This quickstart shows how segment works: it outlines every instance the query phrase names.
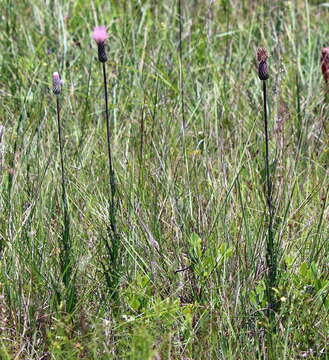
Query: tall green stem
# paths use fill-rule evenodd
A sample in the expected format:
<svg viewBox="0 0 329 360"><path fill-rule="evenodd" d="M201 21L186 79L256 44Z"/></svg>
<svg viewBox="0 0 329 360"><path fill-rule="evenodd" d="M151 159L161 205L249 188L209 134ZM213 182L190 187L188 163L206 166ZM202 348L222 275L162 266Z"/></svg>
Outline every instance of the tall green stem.
<svg viewBox="0 0 329 360"><path fill-rule="evenodd" d="M116 230L115 211L115 195L116 189L114 173L113 168L112 154L111 145L111 135L109 115L108 102L107 78L106 71L106 67L105 62L102 63L103 67L104 90L105 106L106 127L107 131L107 150L108 154L109 176L110 184L111 198L109 202L109 210L110 224L113 234L116 234Z"/></svg>
<svg viewBox="0 0 329 360"><path fill-rule="evenodd" d="M274 247L273 220L274 212L273 213L272 192L272 185L270 173L269 161L269 140L268 127L267 104L267 96L266 81L262 81L263 83L263 93L264 115L265 148L265 160L266 182L266 198L268 210L268 228L267 241L266 258L268 274L267 290L268 304L268 314L270 318L273 316L273 311L275 308L275 303L273 291L273 287L275 286L276 278L276 253Z"/></svg>
<svg viewBox="0 0 329 360"><path fill-rule="evenodd" d="M60 150L61 181L62 191L63 220L63 228L62 237L61 252L60 256L62 277L67 293L66 297L67 299L67 311L72 312L74 308L76 300L76 296L74 284L71 283L73 270L71 264L71 250L70 227L70 219L69 215L67 198L66 187L66 182L64 162L64 149L61 125L60 118L60 106L59 97L57 94L56 98L57 118L58 134L58 138Z"/></svg>

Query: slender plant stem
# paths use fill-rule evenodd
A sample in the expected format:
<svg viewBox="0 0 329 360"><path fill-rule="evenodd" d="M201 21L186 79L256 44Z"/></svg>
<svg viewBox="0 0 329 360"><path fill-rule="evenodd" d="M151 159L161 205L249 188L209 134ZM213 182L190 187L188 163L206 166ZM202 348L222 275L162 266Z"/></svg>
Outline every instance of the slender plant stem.
<svg viewBox="0 0 329 360"><path fill-rule="evenodd" d="M180 94L181 106L182 128L182 145L185 165L186 171L187 180L188 184L186 188L191 189L190 182L190 176L189 165L187 157L186 144L185 132L186 128L185 103L184 83L183 64L183 44L182 40L183 26L183 21L181 1L183 0L178 0L178 7L177 12L178 10L179 30L179 44L178 48L179 52L179 82ZM189 190L189 205L191 217L192 217L193 211L192 198Z"/></svg>
<svg viewBox="0 0 329 360"><path fill-rule="evenodd" d="M142 180L142 176L144 168L143 165L144 145L145 119L145 93L144 96L143 105L141 110L140 129L140 140L139 159L139 164L140 162L139 169L139 179L138 181L140 186Z"/></svg>
<svg viewBox="0 0 329 360"><path fill-rule="evenodd" d="M109 119L108 100L107 79L105 62L102 63L103 67L103 71L104 87L105 108L106 123L107 133L107 140L108 158L109 166L110 184L112 184L113 169L112 162L111 141L110 123Z"/></svg>
<svg viewBox="0 0 329 360"><path fill-rule="evenodd" d="M110 261L109 265L102 263L106 280L108 287L111 292L111 296L117 303L118 299L118 291L117 289L119 277L118 263L119 249L119 237L117 233L116 222L116 198L115 200L116 191L115 176L113 166L111 143L111 132L109 116L108 101L107 79L105 62L103 62L104 95L105 103L105 112L107 135L107 141L108 163L109 169L110 195L108 212L109 220L108 235L111 243L104 239L105 244L109 257ZM115 307L114 311L116 311Z"/></svg>
<svg viewBox="0 0 329 360"><path fill-rule="evenodd" d="M64 218L67 219L68 217L67 203L66 190L65 176L64 159L64 152L63 145L61 128L60 119L60 107L59 98L60 97L56 96L57 116L58 136L59 140L60 152L61 175L62 196L63 203L64 209Z"/></svg>
<svg viewBox="0 0 329 360"><path fill-rule="evenodd" d="M226 97L227 93L227 80L228 76L227 65L229 54L229 41L230 37L228 35L226 38L225 50L224 65L224 94ZM229 1L225 0L224 3L224 11L226 19L226 33L229 33L230 21L230 14L228 2Z"/></svg>
<svg viewBox="0 0 329 360"><path fill-rule="evenodd" d="M12 207L12 194L13 182L15 170L15 160L18 147L18 140L20 139L19 132L20 132L23 119L23 112L21 112L17 123L16 130L16 135L13 147L12 155L9 161L9 167L10 171L8 173L7 197L8 211L8 230L9 238L11 238L12 239L14 231L14 225ZM25 106L26 99L24 100L24 104Z"/></svg>
<svg viewBox="0 0 329 360"><path fill-rule="evenodd" d="M145 96L144 94L143 106L141 112L140 130L140 165L142 168L143 164L143 160L144 146L144 120L145 102Z"/></svg>
<svg viewBox="0 0 329 360"><path fill-rule="evenodd" d="M267 102L266 81L263 81L263 92L264 114L265 145L266 149L265 158L266 182L266 194L268 210L268 226L267 247L266 262L267 260L268 278L267 292L268 298L268 314L271 319L275 308L275 303L272 289L275 285L276 277L276 255L274 247L273 224L273 214L272 191L272 184L270 175L269 160L269 140L268 129L267 106Z"/></svg>
<svg viewBox="0 0 329 360"><path fill-rule="evenodd" d="M185 113L185 109L184 90L184 82L182 65L182 61L183 53L182 55L183 50L182 45L182 40L183 22L182 15L181 0L178 0L178 6L179 26L179 77L181 97L181 106L182 120L182 124L183 136L184 136L186 124Z"/></svg>
<svg viewBox="0 0 329 360"><path fill-rule="evenodd" d="M3 146L4 130L4 126L0 125L0 175L2 178L2 164L3 152L4 144Z"/></svg>
<svg viewBox="0 0 329 360"><path fill-rule="evenodd" d="M112 155L111 146L111 134L109 116L108 101L107 79L105 62L103 62L103 71L104 87L105 109L106 124L107 134L107 148L108 154L109 176L110 184L111 198L109 202L109 212L110 224L113 234L116 235L116 230L115 213L114 215L115 207L115 194L116 190L114 174L113 167Z"/></svg>
<svg viewBox="0 0 329 360"><path fill-rule="evenodd" d="M69 260L70 242L70 220L68 210L66 188L66 183L64 161L64 149L62 135L60 119L60 107L59 96L56 96L57 118L58 133L58 137L60 149L60 154L61 176L62 195L63 213L64 220L63 229L63 253L61 254L62 258L62 270L63 280L66 286L68 286L70 278Z"/></svg>
<svg viewBox="0 0 329 360"><path fill-rule="evenodd" d="M70 221L68 206L66 187L66 180L64 162L64 148L61 125L60 116L60 107L59 96L56 96L57 119L58 133L58 137L60 149L61 182L62 190L63 221L63 225L62 240L60 258L61 271L62 279L66 289L66 307L68 312L70 313L74 310L76 302L76 289L74 283L72 283L73 278L72 276L73 270L71 260L71 256Z"/></svg>
<svg viewBox="0 0 329 360"><path fill-rule="evenodd" d="M113 168L113 164L111 146L111 133L109 116L108 101L107 79L105 62L103 62L104 93L105 103L105 111L107 134L107 143L108 157L109 173L110 189L111 195L109 201L109 216L110 226L108 229L109 238L111 239L111 248L108 243L106 244L111 262L111 267L110 274L106 274L107 279L109 287L111 288L113 292L112 296L116 299L118 298L118 294L115 288L117 287L118 273L117 264L119 248L118 237L116 225L116 207L115 198L116 190L115 177Z"/></svg>
<svg viewBox="0 0 329 360"><path fill-rule="evenodd" d="M299 154L302 143L302 117L301 110L300 91L300 84L298 70L297 68L296 75L296 92L297 110L298 129L297 134L297 143L298 149L297 153Z"/></svg>

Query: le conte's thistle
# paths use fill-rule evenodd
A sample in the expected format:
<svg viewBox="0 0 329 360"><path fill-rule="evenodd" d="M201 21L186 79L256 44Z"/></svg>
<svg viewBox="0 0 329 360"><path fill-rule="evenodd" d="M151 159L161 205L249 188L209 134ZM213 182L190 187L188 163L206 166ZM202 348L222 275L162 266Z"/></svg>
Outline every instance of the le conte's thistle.
<svg viewBox="0 0 329 360"><path fill-rule="evenodd" d="M277 265L276 260L276 251L274 242L273 225L274 214L272 200L272 185L269 164L269 135L268 128L267 105L267 96L266 81L269 77L268 66L267 61L269 57L266 48L258 48L257 52L258 68L258 76L263 84L263 95L264 117L265 148L265 162L266 184L266 193L265 193L268 210L268 222L266 248L267 281L267 291L268 313L269 318L273 319L274 312L276 308L276 302L273 290L276 284Z"/></svg>
<svg viewBox="0 0 329 360"><path fill-rule="evenodd" d="M321 68L324 79L327 84L329 84L329 47L324 47L326 48L322 48L321 53Z"/></svg>
<svg viewBox="0 0 329 360"><path fill-rule="evenodd" d="M94 28L92 36L96 43L98 48L98 60L102 63L103 73L104 88L105 110L105 116L107 132L107 147L108 153L109 171L109 175L111 191L111 196L112 196L110 208L111 213L113 213L114 207L114 198L115 188L113 167L112 163L111 140L111 135L109 115L108 104L108 94L107 83L106 68L105 64L107 60L106 50L105 46L105 42L108 38L108 34L105 26L98 26Z"/></svg>
<svg viewBox="0 0 329 360"><path fill-rule="evenodd" d="M116 227L116 191L115 176L113 166L111 146L111 133L109 116L108 101L107 79L106 72L106 66L105 64L107 60L106 49L106 45L105 43L108 37L108 34L105 26L96 26L93 31L92 37L97 44L98 50L98 60L102 63L104 87L105 111L105 115L107 134L107 143L108 161L109 171L110 195L108 213L109 219L108 234L111 244L104 238L106 249L107 247L110 264L102 264L105 272L106 281L114 299L118 298L117 288L118 280L118 267L119 245L119 238Z"/></svg>
<svg viewBox="0 0 329 360"><path fill-rule="evenodd" d="M108 154L109 172L109 176L111 191L110 212L111 213L110 218L113 216L114 210L114 203L115 185L113 167L111 145L111 133L109 116L108 101L108 94L107 83L106 68L105 64L107 60L106 50L105 46L105 42L108 37L108 34L105 26L98 26L94 28L92 36L96 43L98 48L98 60L102 63L103 73L104 88L105 110L105 116L107 132L107 148ZM111 223L112 230L116 226Z"/></svg>
<svg viewBox="0 0 329 360"><path fill-rule="evenodd" d="M105 46L105 42L108 37L108 34L105 26L99 26L94 28L93 34L92 36L95 41L96 41L98 48L98 57L99 61L104 63L105 62L107 61L107 58Z"/></svg>

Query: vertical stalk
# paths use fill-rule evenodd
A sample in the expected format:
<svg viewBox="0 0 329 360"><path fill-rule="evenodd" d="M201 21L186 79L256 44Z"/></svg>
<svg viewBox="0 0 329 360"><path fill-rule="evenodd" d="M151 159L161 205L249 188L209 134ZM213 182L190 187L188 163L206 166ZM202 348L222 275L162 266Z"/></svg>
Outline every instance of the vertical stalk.
<svg viewBox="0 0 329 360"><path fill-rule="evenodd" d="M116 190L115 177L114 173L112 156L111 143L111 133L109 116L108 101L107 79L105 62L102 62L103 70L104 88L105 110L106 123L107 135L107 143L108 161L109 169L110 191L111 195L109 201L109 205L108 214L110 223L110 227L108 230L109 236L111 240L111 247L107 244L106 244L109 254L111 262L111 276L107 275L108 279L108 283L114 292L113 293L114 298L117 298L117 291L112 288L116 286L117 278L117 263L119 247L118 241L118 237L116 223L116 211L115 198Z"/></svg>
<svg viewBox="0 0 329 360"><path fill-rule="evenodd" d="M185 103L184 83L183 66L183 45L182 41L183 25L182 8L181 1L183 0L178 0L178 7L177 12L178 10L179 30L179 44L178 48L179 54L179 82L180 94L181 106L182 128L182 146L186 172L187 182L187 187L189 195L189 209L192 218L193 216L193 207L191 193L190 178L189 165L187 157L185 132L186 128Z"/></svg>
<svg viewBox="0 0 329 360"><path fill-rule="evenodd" d="M223 84L225 96L227 95L227 77L228 79L227 65L229 54L229 36L226 36L225 52L224 61L224 84ZM230 15L229 2L230 1L226 0L224 1L223 2L224 12L226 19L226 30L227 34L229 32L230 22Z"/></svg>
<svg viewBox="0 0 329 360"><path fill-rule="evenodd" d="M64 226L67 228L63 231L66 233L69 233L69 219L67 203L66 186L65 177L64 158L64 154L62 136L60 120L60 107L59 98L57 95L56 97L57 117L58 135L60 150L60 155L61 175L62 197L64 216Z"/></svg>
<svg viewBox="0 0 329 360"><path fill-rule="evenodd" d="M181 104L182 124L183 137L184 139L186 123L185 115L185 111L184 90L184 81L183 77L182 60L182 50L183 52L182 45L182 33L183 29L182 28L183 26L182 21L182 17L181 0L178 0L178 6L179 26L179 76Z"/></svg>
<svg viewBox="0 0 329 360"><path fill-rule="evenodd" d="M144 95L143 106L141 112L140 130L140 165L142 168L143 162L144 144L144 131L145 123L144 125L145 119L144 120L145 104L145 93Z"/></svg>
<svg viewBox="0 0 329 360"><path fill-rule="evenodd" d="M264 115L265 148L265 160L266 182L266 196L268 211L268 227L267 242L266 257L268 273L267 289L268 307L268 315L270 319L273 317L273 310L275 310L275 303L272 289L275 285L276 277L276 256L274 247L273 224L273 214L272 191L272 184L270 175L269 160L269 141L268 128L267 105L267 95L266 82L264 79L263 84L263 93Z"/></svg>
<svg viewBox="0 0 329 360"><path fill-rule="evenodd" d="M72 312L75 306L76 298L75 288L73 284L71 284L72 276L72 269L70 255L71 248L70 231L70 219L68 210L68 206L66 188L66 182L64 162L64 149L61 125L60 118L60 106L59 97L57 94L56 99L57 120L58 134L58 138L60 150L61 181L62 193L63 219L63 226L62 239L60 259L61 263L61 267L62 279L65 286L67 292L66 296L67 304L66 304L68 312Z"/></svg>
<svg viewBox="0 0 329 360"><path fill-rule="evenodd" d="M116 234L116 225L114 212L115 210L115 194L116 190L114 174L113 167L112 155L111 144L111 134L109 116L108 101L107 79L105 62L102 63L103 67L104 90L105 106L106 127L107 131L107 147L108 157L109 173L110 187L111 197L109 203L109 213L110 223L111 229L114 235Z"/></svg>
<svg viewBox="0 0 329 360"><path fill-rule="evenodd" d="M301 148L302 142L302 119L301 112L300 89L300 84L298 70L297 68L296 75L296 100L297 122L298 126L297 135L297 141L298 155Z"/></svg>
<svg viewBox="0 0 329 360"><path fill-rule="evenodd" d="M144 145L145 119L145 93L144 96L143 105L141 110L140 127L140 140L139 159L139 164L140 162L139 169L139 185L141 184L143 169L143 161L144 149Z"/></svg>

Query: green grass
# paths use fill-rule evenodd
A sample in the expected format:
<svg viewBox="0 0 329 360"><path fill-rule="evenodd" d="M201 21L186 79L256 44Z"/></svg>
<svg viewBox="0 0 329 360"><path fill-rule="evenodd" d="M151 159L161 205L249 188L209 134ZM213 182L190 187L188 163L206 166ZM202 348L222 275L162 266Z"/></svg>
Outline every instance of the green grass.
<svg viewBox="0 0 329 360"><path fill-rule="evenodd" d="M177 1L34 0L20 1L0 0L2 7L0 27L1 100L0 124L5 127L0 168L0 358L7 359L324 359L329 359L328 198L328 104L319 63L321 46L329 44L329 9L315 1L300 0L275 2L182 0L182 58L179 52L179 23ZM258 46L266 46L270 54L268 87L271 169L274 174L275 239L279 244L277 297L280 307L275 316L276 332L272 331L266 315L266 216L263 121L261 84L257 74L255 51ZM119 277L116 299L109 290L107 279L108 253L104 245L107 235L109 198L102 74L91 32L94 25L107 25L109 33L107 66L112 130L111 142L119 203L116 220L120 241ZM61 97L65 163L70 221L71 253L77 299L73 312L66 312L65 287L61 279L60 240L62 229L61 185L55 97L51 91L51 74L58 70L65 82ZM186 127L182 132L182 88L183 86ZM141 120L144 124L142 158L141 156Z"/></svg>

